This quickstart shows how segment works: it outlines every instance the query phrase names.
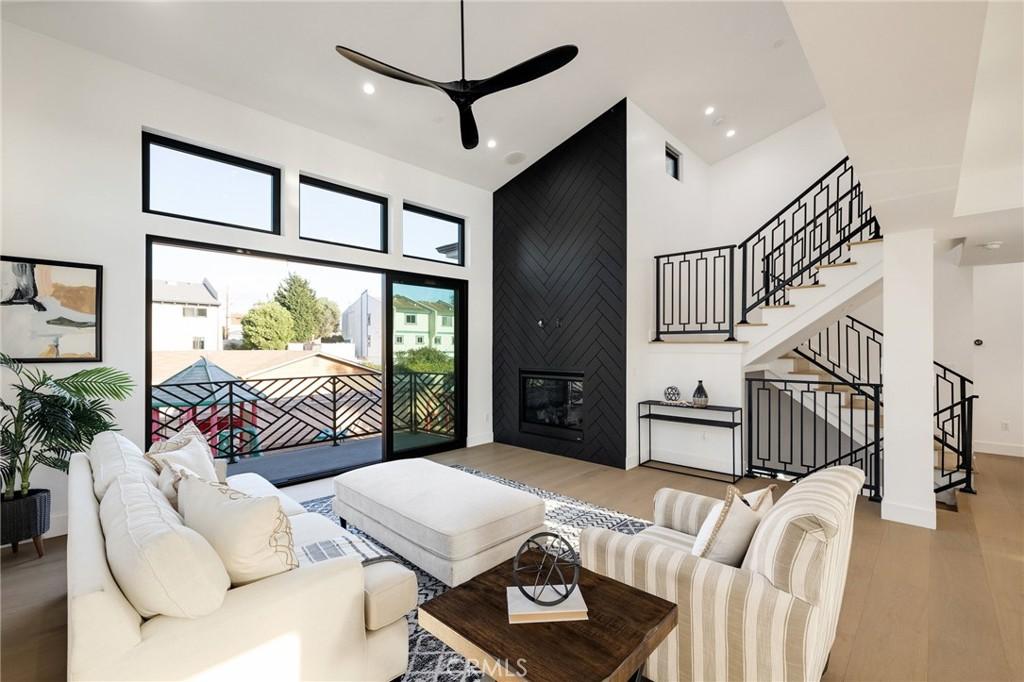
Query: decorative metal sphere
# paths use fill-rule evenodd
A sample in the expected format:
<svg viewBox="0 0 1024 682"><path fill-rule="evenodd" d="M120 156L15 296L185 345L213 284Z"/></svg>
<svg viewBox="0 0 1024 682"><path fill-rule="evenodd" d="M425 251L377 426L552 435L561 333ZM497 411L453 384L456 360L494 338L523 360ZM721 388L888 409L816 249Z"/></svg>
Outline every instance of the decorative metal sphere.
<svg viewBox="0 0 1024 682"><path fill-rule="evenodd" d="M522 594L531 601L542 606L551 606L561 603L567 599L577 587L580 568L578 555L571 545L559 535L547 531L533 535L526 540L516 553L513 568L513 579ZM547 599L538 598L543 592ZM547 597L549 593L555 596Z"/></svg>
<svg viewBox="0 0 1024 682"><path fill-rule="evenodd" d="M665 389L664 394L665 400L669 402L677 402L681 399L681 394L679 388L675 386L669 386Z"/></svg>

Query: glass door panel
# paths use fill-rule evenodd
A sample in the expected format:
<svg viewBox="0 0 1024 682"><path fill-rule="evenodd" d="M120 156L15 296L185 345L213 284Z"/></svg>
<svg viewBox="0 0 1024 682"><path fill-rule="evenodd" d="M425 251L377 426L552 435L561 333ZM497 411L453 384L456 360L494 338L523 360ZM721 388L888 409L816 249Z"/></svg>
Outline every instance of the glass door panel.
<svg viewBox="0 0 1024 682"><path fill-rule="evenodd" d="M465 446L463 339L463 284L404 275L394 275L390 289L391 333L389 415L390 455L396 457L416 456Z"/></svg>

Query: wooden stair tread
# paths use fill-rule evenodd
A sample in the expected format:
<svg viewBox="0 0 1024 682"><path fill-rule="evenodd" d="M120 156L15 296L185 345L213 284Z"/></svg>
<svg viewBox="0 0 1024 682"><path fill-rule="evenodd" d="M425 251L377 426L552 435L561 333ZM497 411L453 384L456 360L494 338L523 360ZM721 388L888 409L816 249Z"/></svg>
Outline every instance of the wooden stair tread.
<svg viewBox="0 0 1024 682"><path fill-rule="evenodd" d="M823 264L816 266L816 269L821 270L821 269L854 266L858 265L858 263L854 261L848 261L850 262L827 264Z"/></svg>
<svg viewBox="0 0 1024 682"><path fill-rule="evenodd" d="M758 322L741 322L736 324L737 327L749 327L768 326L768 323Z"/></svg>
<svg viewBox="0 0 1024 682"><path fill-rule="evenodd" d="M789 308L796 307L792 304L780 304L776 305L763 305L759 307L764 310L771 309L776 309Z"/></svg>
<svg viewBox="0 0 1024 682"><path fill-rule="evenodd" d="M785 290L799 290L808 289L823 288L827 286L824 284L803 284L805 285L787 286Z"/></svg>
<svg viewBox="0 0 1024 682"><path fill-rule="evenodd" d="M879 238L875 238L858 242L852 242L847 245L853 247L874 244L879 243L883 243L884 239L880 237Z"/></svg>

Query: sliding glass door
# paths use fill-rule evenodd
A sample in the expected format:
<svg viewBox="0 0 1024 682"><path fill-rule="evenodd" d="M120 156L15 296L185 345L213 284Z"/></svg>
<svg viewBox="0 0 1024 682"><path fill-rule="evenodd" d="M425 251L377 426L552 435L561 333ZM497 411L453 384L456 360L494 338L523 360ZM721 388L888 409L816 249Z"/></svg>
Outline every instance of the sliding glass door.
<svg viewBox="0 0 1024 682"><path fill-rule="evenodd" d="M390 380L386 429L388 458L401 458L422 455L465 446L465 282L403 274L390 276L386 304L391 322L386 355Z"/></svg>

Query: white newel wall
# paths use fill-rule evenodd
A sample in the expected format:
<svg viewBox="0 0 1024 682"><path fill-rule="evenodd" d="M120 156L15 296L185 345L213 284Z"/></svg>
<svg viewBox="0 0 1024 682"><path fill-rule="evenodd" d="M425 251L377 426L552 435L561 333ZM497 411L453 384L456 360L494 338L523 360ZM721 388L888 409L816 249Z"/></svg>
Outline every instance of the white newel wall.
<svg viewBox="0 0 1024 682"><path fill-rule="evenodd" d="M490 441L491 369L492 193L327 136L9 24L3 24L3 176L3 254L97 263L104 265L104 364L128 371L139 385L130 401L116 406L116 416L126 436L141 444L144 435L145 283L145 237L152 234L273 252L469 279L469 391L468 436L471 445ZM284 168L283 236L276 236L141 213L141 132L143 127ZM298 240L298 176L303 171L389 196L391 254L379 254ZM466 217L467 266L462 268L401 258L400 227L402 199ZM39 469L33 484L54 489L53 533L64 532L67 487L63 475ZM55 373L71 373L88 364L50 365Z"/></svg>
<svg viewBox="0 0 1024 682"><path fill-rule="evenodd" d="M886 428L884 445L882 518L935 529L936 519L933 473L933 343L933 306L934 290L931 285L934 268L933 245L934 229L886 233L884 241L884 329L883 366Z"/></svg>
<svg viewBox="0 0 1024 682"><path fill-rule="evenodd" d="M976 451L1006 455L1024 456L1024 262L974 267L974 284L973 289L975 337L984 341L982 346L972 346L975 389L980 398L976 401L974 443Z"/></svg>

